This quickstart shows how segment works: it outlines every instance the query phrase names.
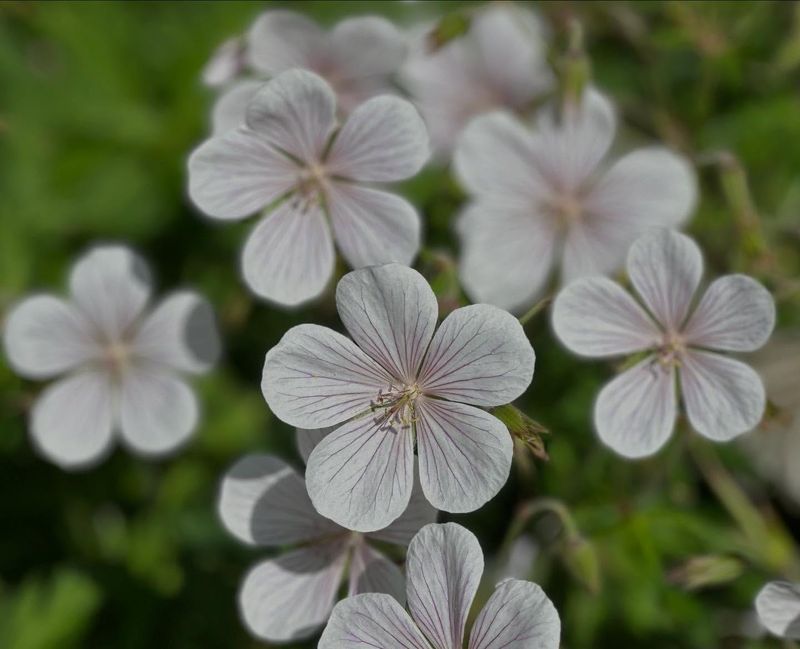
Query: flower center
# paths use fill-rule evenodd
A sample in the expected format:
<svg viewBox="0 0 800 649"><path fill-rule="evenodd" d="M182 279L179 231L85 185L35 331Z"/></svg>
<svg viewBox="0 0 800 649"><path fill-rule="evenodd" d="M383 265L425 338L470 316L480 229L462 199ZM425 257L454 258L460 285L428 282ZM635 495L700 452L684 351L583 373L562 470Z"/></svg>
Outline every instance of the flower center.
<svg viewBox="0 0 800 649"><path fill-rule="evenodd" d="M122 373L130 358L130 350L126 344L119 342L111 342L105 349L104 360L111 373L118 376Z"/></svg>
<svg viewBox="0 0 800 649"><path fill-rule="evenodd" d="M680 334L672 332L665 334L662 344L657 349L656 353L657 359L660 365L665 368L678 367L682 366L682 357L686 350L686 345L684 340Z"/></svg>
<svg viewBox="0 0 800 649"><path fill-rule="evenodd" d="M422 393L418 385L413 384L390 385L387 390L380 390L376 398L370 404L371 411L375 414L374 421L380 430L385 430L395 433L409 429L416 421L416 400Z"/></svg>
<svg viewBox="0 0 800 649"><path fill-rule="evenodd" d="M306 212L319 204L321 196L327 181L327 174L323 165L316 163L311 163L300 171L297 182L295 187L296 191L293 199L295 202L295 207L301 211Z"/></svg>
<svg viewBox="0 0 800 649"><path fill-rule="evenodd" d="M583 210L581 201L576 196L566 193L561 193L551 198L548 206L551 213L562 225L566 227L571 225L580 219Z"/></svg>

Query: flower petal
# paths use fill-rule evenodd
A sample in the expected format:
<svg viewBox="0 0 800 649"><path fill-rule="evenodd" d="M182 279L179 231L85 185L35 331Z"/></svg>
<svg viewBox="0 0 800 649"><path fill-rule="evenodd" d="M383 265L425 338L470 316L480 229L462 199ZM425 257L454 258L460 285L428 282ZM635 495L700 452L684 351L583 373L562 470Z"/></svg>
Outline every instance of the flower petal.
<svg viewBox="0 0 800 649"><path fill-rule="evenodd" d="M262 391L271 410L281 419L291 425L308 428L320 428L340 423L369 409L372 400L391 383L391 377L351 341L335 331L316 325L299 325L289 330L277 345L267 353L262 378Z"/></svg>
<svg viewBox="0 0 800 649"><path fill-rule="evenodd" d="M194 204L208 216L219 219L234 220L248 216L263 208L289 191L297 183L298 167L284 155L271 146L265 138L245 127L240 127L208 139L192 152L188 162L189 182L189 195Z"/></svg>
<svg viewBox="0 0 800 649"><path fill-rule="evenodd" d="M728 351L753 351L764 345L771 334L775 324L775 303L769 292L758 282L748 276L736 274L723 277L716 280L710 285L690 319L683 334L690 345Z"/></svg>
<svg viewBox="0 0 800 649"><path fill-rule="evenodd" d="M399 181L415 175L424 165L430 154L427 130L424 121L412 103L400 98L386 95L373 98L362 104L352 112L337 135L326 161L326 166L330 174L364 182Z"/></svg>
<svg viewBox="0 0 800 649"><path fill-rule="evenodd" d="M321 29L310 19L298 13L286 10L270 10L262 13L253 23L247 35L247 50L249 63L258 71L271 75L276 75L291 68L308 68L326 37Z"/></svg>
<svg viewBox="0 0 800 649"><path fill-rule="evenodd" d="M499 584L475 621L470 636L469 649L559 649L561 624L558 613L550 600L538 585L528 581L509 579Z"/></svg>
<svg viewBox="0 0 800 649"><path fill-rule="evenodd" d="M359 16L342 20L336 24L329 35L330 51L335 67L335 77L344 81L367 80L376 77L392 75L398 69L405 59L407 47L404 35L388 20L375 16Z"/></svg>
<svg viewBox="0 0 800 649"><path fill-rule="evenodd" d="M420 218L413 206L404 199L393 194L348 183L331 183L328 194L328 207L337 244L348 263L355 268L392 262L410 266L418 252L420 245Z"/></svg>
<svg viewBox="0 0 800 649"><path fill-rule="evenodd" d="M258 295L282 305L294 306L320 296L334 271L335 254L329 226L320 208L313 207L303 213L290 199L278 207L259 222L248 237L242 253L242 273L249 287Z"/></svg>
<svg viewBox="0 0 800 649"><path fill-rule="evenodd" d="M113 416L113 398L109 378L105 373L97 371L82 371L60 380L47 388L34 404L31 415L30 432L39 451L49 460L66 469L85 468L100 461L109 450L112 442Z"/></svg>
<svg viewBox="0 0 800 649"><path fill-rule="evenodd" d="M192 373L204 373L218 360L220 353L220 341L213 310L209 302L202 296L192 291L183 290L176 292L164 299L145 320L133 339L133 354L156 363L164 363L177 370Z"/></svg>
<svg viewBox="0 0 800 649"><path fill-rule="evenodd" d="M11 309L6 319L4 330L4 344L7 357L15 371L23 376L36 379L52 377L74 368L101 353L98 343L92 338L90 324L74 306L59 298L49 295L37 295L23 300Z"/></svg>
<svg viewBox="0 0 800 649"><path fill-rule="evenodd" d="M618 284L606 278L595 277L577 280L560 291L553 305L552 318L554 331L563 344L572 351L580 355L599 357L627 354L659 345L662 335L658 328L637 302Z"/></svg>
<svg viewBox="0 0 800 649"><path fill-rule="evenodd" d="M467 207L460 215L458 225L462 251L459 272L464 289L474 302L488 303L515 312L530 306L541 292L549 276L557 246L557 232L554 222L530 205L515 205L502 200L482 198Z"/></svg>
<svg viewBox="0 0 800 649"><path fill-rule="evenodd" d="M248 105L245 118L247 126L262 136L272 145L306 163L318 163L335 125L336 100L332 89L320 76L306 70L294 69L282 73L267 83L255 95Z"/></svg>
<svg viewBox="0 0 800 649"><path fill-rule="evenodd" d="M126 247L113 245L95 247L81 257L72 268L69 280L70 291L77 305L95 327L97 332L104 340L119 341L142 313L151 294L151 279L148 267L142 258Z"/></svg>
<svg viewBox="0 0 800 649"><path fill-rule="evenodd" d="M244 44L238 36L226 40L219 45L203 69L201 77L204 84L210 87L216 87L223 86L237 77L242 70Z"/></svg>
<svg viewBox="0 0 800 649"><path fill-rule="evenodd" d="M755 604L760 621L769 632L777 636L789 639L800 639L800 587L793 583L776 581L769 583L763 587L756 597Z"/></svg>
<svg viewBox="0 0 800 649"><path fill-rule="evenodd" d="M405 579L399 567L382 554L363 541L356 544L351 555L348 597L363 593L383 593L390 595L400 603L405 603Z"/></svg>
<svg viewBox="0 0 800 649"><path fill-rule="evenodd" d="M683 325L702 274L703 266L701 253L696 243L686 235L670 230L659 230L640 237L631 247L628 254L627 267L631 281L647 307L661 325L668 330L675 332Z"/></svg>
<svg viewBox="0 0 800 649"><path fill-rule="evenodd" d="M304 462L307 463L308 458L315 447L329 434L337 427L333 426L315 429L296 428L296 446Z"/></svg>
<svg viewBox="0 0 800 649"><path fill-rule="evenodd" d="M221 484L217 509L220 517L228 531L245 543L252 545L277 546L311 541L341 531L340 527L319 515L313 507L307 493L304 480L295 470L279 458L269 455L247 455L235 463L226 473Z"/></svg>
<svg viewBox="0 0 800 649"><path fill-rule="evenodd" d="M235 83L218 97L214 104L212 111L212 130L214 135L221 135L245 125L245 116L247 106L256 93L264 84L264 80L243 80Z"/></svg>
<svg viewBox="0 0 800 649"><path fill-rule="evenodd" d="M766 405L765 389L760 376L749 366L739 361L712 353L691 350L684 355L680 373L683 400L692 426L701 434L715 441L727 441L754 428L761 421Z"/></svg>
<svg viewBox="0 0 800 649"><path fill-rule="evenodd" d="M508 479L513 453L513 442L505 425L489 413L471 406L434 399L417 399L416 426L421 485L427 498L438 510L457 513L475 511L496 495Z"/></svg>
<svg viewBox="0 0 800 649"><path fill-rule="evenodd" d="M370 538L399 545L407 546L411 540L421 528L428 524L436 522L438 512L428 501L422 489L417 471L415 471L414 482L410 500L408 506L401 516L385 528L372 532L366 535ZM403 597L400 601L405 601Z"/></svg>
<svg viewBox="0 0 800 649"><path fill-rule="evenodd" d="M508 403L521 395L529 386L533 376L535 361L535 353L518 320L505 311L490 305L478 304L455 309L443 322L434 336L419 374L419 383L426 394L481 406L495 406Z"/></svg>
<svg viewBox="0 0 800 649"><path fill-rule="evenodd" d="M412 541L408 549L406 565L408 606L414 620L430 641L434 649L450 649L463 646L464 631L468 613L478 587L484 567L483 555L477 538L465 528L454 523L428 525L422 529Z"/></svg>
<svg viewBox="0 0 800 649"><path fill-rule="evenodd" d="M425 279L417 271L398 264L390 264L356 270L345 275L338 285L336 295L337 308L341 319L350 334L358 345L397 379L410 382L414 380L426 349L433 333L438 313L436 297Z"/></svg>
<svg viewBox="0 0 800 649"><path fill-rule="evenodd" d="M675 373L673 369L662 366L655 357L651 356L619 375L603 388L599 394L594 409L594 422L601 440L614 451L627 458L639 458L654 454L664 445L672 432L676 417Z"/></svg>
<svg viewBox="0 0 800 649"><path fill-rule="evenodd" d="M319 641L318 649L373 649L377 648L430 649L429 645L408 614L394 598L385 594L370 593L350 597L340 602L334 607L329 621Z"/></svg>
<svg viewBox="0 0 800 649"><path fill-rule="evenodd" d="M199 419L199 407L193 390L170 371L151 363L141 363L128 368L123 375L120 394L120 422L123 441L136 452L148 455L161 455L173 452L190 438L196 427Z"/></svg>
<svg viewBox="0 0 800 649"><path fill-rule="evenodd" d="M341 540L322 544L316 544L257 564L246 576L239 594L239 603L243 620L254 635L271 642L285 642L307 638L317 632L329 617L338 590L341 583L347 555L345 544Z"/></svg>
<svg viewBox="0 0 800 649"><path fill-rule="evenodd" d="M410 428L402 425L392 427L384 423L379 414L357 418L341 426L319 443L309 457L306 472L307 489L314 506L320 514L351 530L369 532L384 528L400 516L408 506L413 484L413 440Z"/></svg>

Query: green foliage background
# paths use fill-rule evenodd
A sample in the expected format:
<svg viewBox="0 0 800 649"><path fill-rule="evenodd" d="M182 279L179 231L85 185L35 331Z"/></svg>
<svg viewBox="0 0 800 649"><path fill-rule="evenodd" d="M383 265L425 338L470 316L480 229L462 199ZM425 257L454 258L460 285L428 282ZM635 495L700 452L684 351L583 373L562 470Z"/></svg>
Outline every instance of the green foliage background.
<svg viewBox="0 0 800 649"><path fill-rule="evenodd" d="M194 442L174 459L148 463L120 450L95 470L69 475L36 457L26 436L26 412L42 385L22 381L0 363L0 647L7 649L255 647L237 618L235 599L239 579L262 554L239 546L223 532L213 511L219 475L242 453L267 450L296 460L291 429L271 416L258 390L264 354L290 326L309 320L339 327L330 296L303 310L286 313L252 300L238 276L237 252L251 223L219 225L200 218L186 200L185 156L206 134L212 95L199 83L199 71L221 39L244 29L267 2L7 2L0 4L0 311L33 289L62 290L68 265L90 242L127 240L151 260L162 290L190 284L206 293L217 307L227 352L217 371L198 382L206 416ZM521 504L544 496L557 500L574 531L566 536L552 513L526 527L543 548L530 574L545 587L562 614L565 649L780 648L778 641L740 639L738 630L761 583L780 574L798 577L795 540L800 525L755 473L739 447L711 448L680 432L657 458L628 464L601 447L590 428L591 400L615 368L574 359L556 345L544 313L527 327L538 356L535 383L518 405L553 432L548 439L549 462L520 462L500 495L478 513L454 517L477 533L488 556L497 551ZM624 145L661 138L699 162L703 201L688 228L705 250L709 273L749 271L780 295L780 328L800 324L797 284L800 260L800 10L791 2L539 3L552 26L554 63L564 51L570 16L583 23L596 82L614 96L625 119ZM451 227L461 196L445 170L428 170L402 188L426 215L428 250L420 265L446 298L454 298L446 253L457 254ZM463 3L305 2L291 5L326 24L353 13L383 13L404 23L461 10ZM689 591L676 581L676 568L698 555L717 555L716 586ZM754 207L737 193L738 166L721 171L719 151L735 152L750 180ZM750 504L720 501L708 478L734 476Z"/></svg>

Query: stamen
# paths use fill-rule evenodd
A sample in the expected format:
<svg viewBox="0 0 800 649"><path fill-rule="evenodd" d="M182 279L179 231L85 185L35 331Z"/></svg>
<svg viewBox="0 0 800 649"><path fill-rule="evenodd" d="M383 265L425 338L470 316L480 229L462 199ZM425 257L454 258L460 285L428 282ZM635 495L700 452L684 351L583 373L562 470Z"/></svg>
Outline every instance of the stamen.
<svg viewBox="0 0 800 649"><path fill-rule="evenodd" d="M380 430L386 430L395 434L412 427L417 421L415 403L420 391L417 385L392 385L386 390L379 390L377 398L369 403L372 411L377 413L373 420Z"/></svg>

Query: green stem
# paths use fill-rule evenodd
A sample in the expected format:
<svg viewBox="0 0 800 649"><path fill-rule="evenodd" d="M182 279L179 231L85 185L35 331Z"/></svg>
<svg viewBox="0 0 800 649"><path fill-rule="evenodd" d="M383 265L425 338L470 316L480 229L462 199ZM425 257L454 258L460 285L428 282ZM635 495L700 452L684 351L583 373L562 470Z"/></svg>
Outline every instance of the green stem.
<svg viewBox="0 0 800 649"><path fill-rule="evenodd" d="M548 296L538 302L523 315L519 319L520 324L524 327L541 311L551 302L553 298L552 296Z"/></svg>

